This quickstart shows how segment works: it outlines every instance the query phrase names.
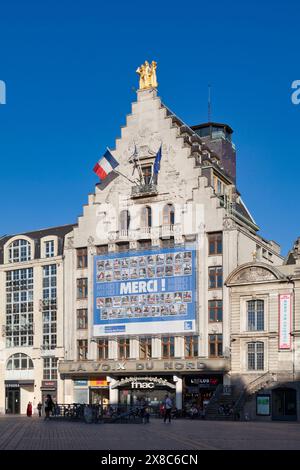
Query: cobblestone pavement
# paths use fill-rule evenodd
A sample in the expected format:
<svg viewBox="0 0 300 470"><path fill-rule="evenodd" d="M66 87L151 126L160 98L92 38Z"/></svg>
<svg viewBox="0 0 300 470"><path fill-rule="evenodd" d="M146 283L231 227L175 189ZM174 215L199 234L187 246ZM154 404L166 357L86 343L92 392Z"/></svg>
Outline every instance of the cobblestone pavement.
<svg viewBox="0 0 300 470"><path fill-rule="evenodd" d="M259 449L263 450L282 449L291 450L300 449L300 423L283 423L273 422L267 423L245 422L200 421L178 420L165 424L160 420L154 419L148 424L87 424L79 422L53 421L45 421L36 417L2 417L0 419L0 449L5 450L76 450L206 450L228 449L239 450Z"/></svg>

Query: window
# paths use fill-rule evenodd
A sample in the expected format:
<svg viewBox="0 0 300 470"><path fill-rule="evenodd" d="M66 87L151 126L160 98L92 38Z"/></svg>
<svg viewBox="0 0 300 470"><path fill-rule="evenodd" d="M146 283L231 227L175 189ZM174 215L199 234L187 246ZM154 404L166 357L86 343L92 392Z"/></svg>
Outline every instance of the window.
<svg viewBox="0 0 300 470"><path fill-rule="evenodd" d="M209 289L223 288L223 282L222 267L210 267L209 270Z"/></svg>
<svg viewBox="0 0 300 470"><path fill-rule="evenodd" d="M108 252L108 245L100 245L96 247L97 255L107 254Z"/></svg>
<svg viewBox="0 0 300 470"><path fill-rule="evenodd" d="M125 339L122 338L118 339L118 355L119 359L123 359L131 357L130 356L130 341L129 339Z"/></svg>
<svg viewBox="0 0 300 470"><path fill-rule="evenodd" d="M222 254L222 232L218 233L208 234L209 250L209 255L215 255Z"/></svg>
<svg viewBox="0 0 300 470"><path fill-rule="evenodd" d="M165 239L161 240L161 247L164 248L174 248L175 244L174 237L170 237L169 239Z"/></svg>
<svg viewBox="0 0 300 470"><path fill-rule="evenodd" d="M221 300L209 300L208 304L209 316L209 321L212 322L222 322L223 306L223 301Z"/></svg>
<svg viewBox="0 0 300 470"><path fill-rule="evenodd" d="M122 210L120 214L120 230L123 231L128 231L130 226L130 214L128 210Z"/></svg>
<svg viewBox="0 0 300 470"><path fill-rule="evenodd" d="M188 358L197 357L198 355L198 336L185 336L185 357Z"/></svg>
<svg viewBox="0 0 300 470"><path fill-rule="evenodd" d="M264 301L262 300L252 300L247 302L247 330L250 331L263 331L264 329Z"/></svg>
<svg viewBox="0 0 300 470"><path fill-rule="evenodd" d="M262 342L250 342L252 343L248 343L248 370L264 370L264 343Z"/></svg>
<svg viewBox="0 0 300 470"><path fill-rule="evenodd" d="M45 242L45 256L46 258L50 258L55 256L54 245L54 240L50 240Z"/></svg>
<svg viewBox="0 0 300 470"><path fill-rule="evenodd" d="M138 243L138 249L141 250L150 250L152 248L152 244L151 240L140 240Z"/></svg>
<svg viewBox="0 0 300 470"><path fill-rule="evenodd" d="M43 379L46 380L57 380L57 367L58 359L54 357L48 357L43 359Z"/></svg>
<svg viewBox="0 0 300 470"><path fill-rule="evenodd" d="M219 194L224 194L224 190L225 186L224 184L218 177L214 176L214 189L216 194L221 195Z"/></svg>
<svg viewBox="0 0 300 470"><path fill-rule="evenodd" d="M48 350L55 349L57 344L57 275L57 268L55 264L51 265L43 266L43 294L42 309L43 331L43 349Z"/></svg>
<svg viewBox="0 0 300 470"><path fill-rule="evenodd" d="M214 357L219 357L223 355L223 349L222 338L222 334L216 334L212 335L209 335L209 357L213 358Z"/></svg>
<svg viewBox="0 0 300 470"><path fill-rule="evenodd" d="M81 249L77 249L77 268L81 268L79 269L86 268L88 265L87 248L79 248Z"/></svg>
<svg viewBox="0 0 300 470"><path fill-rule="evenodd" d="M88 358L88 341L86 340L78 340L77 343L77 359L80 361L87 360Z"/></svg>
<svg viewBox="0 0 300 470"><path fill-rule="evenodd" d="M81 279L77 279L77 299L86 299L88 296L88 279L86 278L79 278Z"/></svg>
<svg viewBox="0 0 300 470"><path fill-rule="evenodd" d="M97 344L98 348L98 358L99 360L103 360L108 359L108 347L109 349L108 339L101 339L103 340L98 340Z"/></svg>
<svg viewBox="0 0 300 470"><path fill-rule="evenodd" d="M149 185L151 183L152 175L152 165L144 165L146 166L142 166L142 171L144 183L145 185Z"/></svg>
<svg viewBox="0 0 300 470"><path fill-rule="evenodd" d="M152 211L151 207L147 206L145 207L143 207L141 211L141 227L144 228L150 228L152 225Z"/></svg>
<svg viewBox="0 0 300 470"><path fill-rule="evenodd" d="M170 336L171 337L162 337L161 341L162 351L162 358L173 358L175 355L175 338Z"/></svg>
<svg viewBox="0 0 300 470"><path fill-rule="evenodd" d="M27 261L31 259L31 246L30 244L27 240L21 239L17 240L16 240L9 245L9 261L10 263L17 262L22 262Z"/></svg>
<svg viewBox="0 0 300 470"><path fill-rule="evenodd" d="M140 359L150 359L152 356L152 338L150 337L146 337L144 338L140 338L139 345L139 355Z"/></svg>
<svg viewBox="0 0 300 470"><path fill-rule="evenodd" d="M18 353L13 355L8 359L6 369L9 370L27 370L32 369L34 368L32 359L28 356L22 353Z"/></svg>
<svg viewBox="0 0 300 470"><path fill-rule="evenodd" d="M174 225L175 221L175 210L173 205L172 204L168 204L164 206L163 211L163 225Z"/></svg>
<svg viewBox="0 0 300 470"><path fill-rule="evenodd" d="M88 325L88 310L86 309L77 309L77 329L87 329Z"/></svg>
<svg viewBox="0 0 300 470"><path fill-rule="evenodd" d="M33 322L33 269L30 268L15 270L6 272L6 325L5 329L6 337L6 347L33 346L33 331L34 327Z"/></svg>
<svg viewBox="0 0 300 470"><path fill-rule="evenodd" d="M129 251L129 246L130 248L129 242L121 242L117 244L118 247L118 251L121 252Z"/></svg>

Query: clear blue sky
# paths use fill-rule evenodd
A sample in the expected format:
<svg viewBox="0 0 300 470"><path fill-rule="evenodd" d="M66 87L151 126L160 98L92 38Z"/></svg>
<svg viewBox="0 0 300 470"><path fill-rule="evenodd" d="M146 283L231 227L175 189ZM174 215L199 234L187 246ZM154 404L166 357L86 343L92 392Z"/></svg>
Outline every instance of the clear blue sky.
<svg viewBox="0 0 300 470"><path fill-rule="evenodd" d="M293 105L290 98L292 80L300 79L299 58L300 5L298 1L218 1L153 1L48 0L5 0L0 7L0 78L7 84L7 105L0 105L0 153L1 163L0 186L0 233L12 233L75 222L97 180L91 168L108 145L112 148L136 95L131 87L137 87L136 67L146 59L158 61L159 93L165 103L188 124L193 125L207 120L207 84L212 83L212 116L214 120L229 123L233 128L238 154L238 188L260 227L262 235L280 242L285 254L300 233L299 197L300 145L300 106Z"/></svg>

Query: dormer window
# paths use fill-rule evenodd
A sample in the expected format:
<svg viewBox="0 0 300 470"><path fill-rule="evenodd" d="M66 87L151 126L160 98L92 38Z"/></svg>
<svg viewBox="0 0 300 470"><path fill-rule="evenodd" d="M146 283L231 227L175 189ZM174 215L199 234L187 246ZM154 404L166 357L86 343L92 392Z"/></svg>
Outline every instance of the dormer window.
<svg viewBox="0 0 300 470"><path fill-rule="evenodd" d="M144 165L146 166L142 166L143 183L146 185L149 185L151 183L152 175L152 165Z"/></svg>
<svg viewBox="0 0 300 470"><path fill-rule="evenodd" d="M55 251L54 240L50 240L50 241L43 242L45 243L45 256L46 258L50 258L55 256Z"/></svg>
<svg viewBox="0 0 300 470"><path fill-rule="evenodd" d="M18 239L13 242L9 245L9 261L10 263L27 261L31 259L31 247L30 243L26 240L22 239Z"/></svg>

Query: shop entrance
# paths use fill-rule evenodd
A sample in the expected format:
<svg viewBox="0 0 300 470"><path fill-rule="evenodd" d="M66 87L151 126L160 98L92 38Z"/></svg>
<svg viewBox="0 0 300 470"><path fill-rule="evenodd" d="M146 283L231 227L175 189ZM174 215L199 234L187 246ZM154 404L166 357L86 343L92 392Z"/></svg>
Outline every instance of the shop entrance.
<svg viewBox="0 0 300 470"><path fill-rule="evenodd" d="M9 414L20 414L20 389L18 388L7 388L6 391L6 413Z"/></svg>
<svg viewBox="0 0 300 470"><path fill-rule="evenodd" d="M109 392L108 388L102 388L104 389L98 388L90 388L90 404L98 404L102 406L103 407L107 407L109 403Z"/></svg>
<svg viewBox="0 0 300 470"><path fill-rule="evenodd" d="M295 389L287 388L279 388L272 391L272 420L287 420L292 421L297 420L297 404L296 400L297 398L297 394Z"/></svg>

